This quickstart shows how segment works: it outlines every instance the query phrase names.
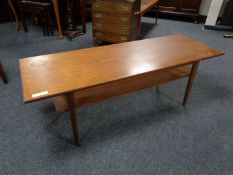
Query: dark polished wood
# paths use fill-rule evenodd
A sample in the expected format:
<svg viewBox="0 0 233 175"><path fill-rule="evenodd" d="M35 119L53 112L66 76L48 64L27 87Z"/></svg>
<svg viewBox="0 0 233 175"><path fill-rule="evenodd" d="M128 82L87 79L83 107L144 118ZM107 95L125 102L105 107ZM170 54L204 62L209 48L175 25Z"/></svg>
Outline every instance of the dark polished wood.
<svg viewBox="0 0 233 175"><path fill-rule="evenodd" d="M61 28L60 14L58 4L58 0L52 0L53 7L56 19L57 27L58 25L58 30L60 38L63 38L62 27ZM13 12L14 16L15 16L16 24L16 30L19 30L20 25L19 22L20 24L19 18L20 20L18 9L16 5L16 1L14 0L7 0L10 7ZM48 1L49 3L49 0Z"/></svg>
<svg viewBox="0 0 233 175"><path fill-rule="evenodd" d="M13 0L7 0L10 7L14 15L16 23L16 30L19 30L20 27L19 22L19 16L15 7L15 4Z"/></svg>
<svg viewBox="0 0 233 175"><path fill-rule="evenodd" d="M61 1L59 2L59 0L51 0L52 2L58 28L58 30L60 38L63 38L63 31L64 28L64 32L69 38L73 39L72 38L78 35L86 33L86 29L85 18L83 10L83 0L68 0L65 2L68 2L66 10L64 10L64 8L65 4L61 3ZM17 8L15 4L15 0L8 0L8 2L15 16L16 22L16 28L18 31L19 27L19 15L17 11ZM74 15L73 9L75 8L75 12L77 13L77 10L76 10L79 6L78 13L81 20L82 28L80 29L76 29L75 26L76 23L73 21ZM66 14L67 18L65 19L63 18L64 14L61 18L65 20L63 21L61 21L61 19L60 10L62 10L62 14L66 12ZM75 1L75 7L73 6L73 2ZM76 14L75 19L78 19L77 15ZM60 9L59 9L59 5L60 3L61 9ZM66 22L67 20L67 26L65 26ZM50 2L50 0L46 1L49 2ZM63 30L62 27L62 25L63 26Z"/></svg>
<svg viewBox="0 0 233 175"><path fill-rule="evenodd" d="M74 15L73 11L74 7L74 0L67 0L67 23L68 21L66 28L67 29L63 32L65 36L66 35L71 39L72 39L77 36L80 35L82 35L86 33L86 25L84 13L83 4L83 0L79 0L80 12L78 13L80 13L82 28L80 29L76 27L74 21L73 22Z"/></svg>
<svg viewBox="0 0 233 175"><path fill-rule="evenodd" d="M0 75L2 78L4 83L7 84L8 82L8 80L5 72L3 66L1 62L0 63Z"/></svg>
<svg viewBox="0 0 233 175"><path fill-rule="evenodd" d="M64 103L67 107L62 111L69 109L76 144L79 143L76 134L78 135L78 127L76 124L76 114L75 107L94 103L102 100L147 88L171 81L189 76L191 77L186 94L187 99L198 66L193 67L191 73L187 66L192 64L197 65L196 63L203 60L223 55L225 53L217 49L212 48L189 37L181 35L172 35L168 36L143 40L92 48L46 55L22 59L20 59L20 70L23 90L24 102L28 103L45 99L52 97L60 97L64 99L60 100L55 99L55 105L59 104L61 107ZM64 94L67 98L63 98Z"/></svg>
<svg viewBox="0 0 233 175"><path fill-rule="evenodd" d="M0 3L0 22L5 21L11 20L12 18L12 14L9 6L7 2L7 0L1 0Z"/></svg>
<svg viewBox="0 0 233 175"><path fill-rule="evenodd" d="M92 0L84 0L83 3L84 16L87 18L91 17L91 6Z"/></svg>
<svg viewBox="0 0 233 175"><path fill-rule="evenodd" d="M127 1L121 0L115 1L93 0L92 6L93 34L93 42L96 47L100 42L118 43L136 40L140 38L141 18L143 15L149 11L158 4L159 0L142 0ZM157 16L156 14L156 24L157 22Z"/></svg>
<svg viewBox="0 0 233 175"><path fill-rule="evenodd" d="M16 4L17 4L18 9L21 19L23 23L23 27L26 33L27 32L28 32L27 24L26 23L25 14L30 14L34 19L38 25L42 28L44 36L54 35L53 34L53 32L51 23L50 10L52 6L52 4L47 2L26 1L19 0Z"/></svg>
<svg viewBox="0 0 233 175"><path fill-rule="evenodd" d="M136 40L139 38L140 26L140 19L141 15L140 14L141 0L129 1L120 0L116 1L94 0L92 2L92 18L93 24L92 22L93 34L93 42L95 46L104 42L113 43L118 43Z"/></svg>
<svg viewBox="0 0 233 175"><path fill-rule="evenodd" d="M199 11L202 0L160 0L159 7L159 13L164 14L170 14L175 16L179 16L190 17L194 19L196 22L198 19Z"/></svg>

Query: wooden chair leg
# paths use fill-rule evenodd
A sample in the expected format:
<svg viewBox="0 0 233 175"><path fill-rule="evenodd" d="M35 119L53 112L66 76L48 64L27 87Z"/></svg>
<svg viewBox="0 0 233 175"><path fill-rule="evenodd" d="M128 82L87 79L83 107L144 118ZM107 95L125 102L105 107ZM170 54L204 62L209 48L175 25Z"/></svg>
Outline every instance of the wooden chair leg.
<svg viewBox="0 0 233 175"><path fill-rule="evenodd" d="M16 22L16 30L18 31L20 27L19 24L19 17L17 13L14 5L13 0L8 0L8 3L10 7L13 12Z"/></svg>
<svg viewBox="0 0 233 175"><path fill-rule="evenodd" d="M0 75L2 78L5 84L9 83L8 82L7 77L3 68L2 64L0 62Z"/></svg>
<svg viewBox="0 0 233 175"><path fill-rule="evenodd" d="M46 19L45 17L46 21L48 35L52 35L51 36L53 35L52 30L51 20L50 11L50 7L51 6L47 7L46 6L45 13L47 17Z"/></svg>
<svg viewBox="0 0 233 175"><path fill-rule="evenodd" d="M194 80L199 66L199 61L197 62L192 65L191 72L189 76L188 84L187 85L184 98L183 101L183 106L185 106L187 102L192 86Z"/></svg>
<svg viewBox="0 0 233 175"><path fill-rule="evenodd" d="M24 15L24 13L20 11L19 14L20 12L21 21L22 19L23 27L25 32L28 32L28 29Z"/></svg>
<svg viewBox="0 0 233 175"><path fill-rule="evenodd" d="M58 4L58 0L52 0L53 4L53 6L56 18L58 29L60 37L61 38L63 38L63 33L62 32L60 18Z"/></svg>

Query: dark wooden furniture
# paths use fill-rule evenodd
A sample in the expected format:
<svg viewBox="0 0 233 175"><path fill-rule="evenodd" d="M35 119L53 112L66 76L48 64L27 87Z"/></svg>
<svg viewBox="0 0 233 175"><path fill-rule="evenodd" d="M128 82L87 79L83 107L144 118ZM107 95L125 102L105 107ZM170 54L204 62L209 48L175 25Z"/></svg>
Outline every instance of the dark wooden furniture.
<svg viewBox="0 0 233 175"><path fill-rule="evenodd" d="M86 33L86 24L85 19L83 6L84 4L84 0L79 0L79 16L80 14L82 28L80 30L78 27L77 29L73 20L74 16L74 11L73 13L74 7L74 0L67 0L67 10L66 8L67 14L67 21L68 23L66 28L64 32L63 33L68 36L72 41L73 39L73 38L79 35L82 35Z"/></svg>
<svg viewBox="0 0 233 175"><path fill-rule="evenodd" d="M63 38L62 28L61 25L60 16L58 4L58 0L52 0L52 2L53 6L56 19L57 27L58 25L58 31L61 39L62 38ZM11 7L11 11L12 10L15 17L16 23L16 30L19 30L20 25L19 24L19 19L20 21L18 10L16 6L16 0L7 0L10 7ZM48 1L49 3L49 0Z"/></svg>
<svg viewBox="0 0 233 175"><path fill-rule="evenodd" d="M43 31L44 36L49 36L50 34L53 35L53 31L52 26L51 19L50 15L51 3L45 2L32 1L24 0L18 0L17 3L17 5L21 19L23 23L23 25L25 32L28 32L27 24L26 23L25 14L31 14L35 22L36 23L40 25Z"/></svg>
<svg viewBox="0 0 233 175"><path fill-rule="evenodd" d="M131 41L139 39L140 35L141 20L141 16L143 15L156 5L158 4L159 0L135 0L131 1L119 0L112 1L100 0L93 0L92 9L93 33L93 42L95 46L102 42L117 43ZM157 22L157 15L156 17L156 24Z"/></svg>
<svg viewBox="0 0 233 175"><path fill-rule="evenodd" d="M76 113L76 107L86 105L129 93L185 77L189 77L188 83L183 103L185 106L200 61L225 54L221 51L210 47L183 35L172 35L163 37L116 44L106 46L59 53L28 58L20 59L20 69L23 91L24 102L28 103L54 97L55 105L58 111L62 111L69 110L75 143L79 145L78 123ZM191 70L186 66L192 65Z"/></svg>
<svg viewBox="0 0 233 175"><path fill-rule="evenodd" d="M19 26L20 28L19 23L19 16L17 10L15 6L15 4L14 0L7 0L8 3L14 15L16 23L16 30L19 30Z"/></svg>
<svg viewBox="0 0 233 175"><path fill-rule="evenodd" d="M0 3L0 23L2 21L6 21L12 19L12 15L10 9L10 8L6 0L1 0Z"/></svg>
<svg viewBox="0 0 233 175"><path fill-rule="evenodd" d="M202 0L160 0L159 7L159 13L164 14L170 14L178 16L182 16L194 18L192 19L197 22L198 20L199 10Z"/></svg>
<svg viewBox="0 0 233 175"><path fill-rule="evenodd" d="M155 6L159 7L159 5L158 5L160 1L161 0L142 0L141 2L140 13L141 11L141 16L142 16L146 13L150 11L151 9L157 7ZM156 24L157 22L158 14L157 12L156 19Z"/></svg>
<svg viewBox="0 0 233 175"><path fill-rule="evenodd" d="M2 78L4 83L7 84L8 82L8 80L3 67L2 63L0 61L0 75Z"/></svg>
<svg viewBox="0 0 233 175"><path fill-rule="evenodd" d="M91 9L92 0L84 0L83 3L83 8L85 17L87 18L91 17L91 11L92 7Z"/></svg>
<svg viewBox="0 0 233 175"><path fill-rule="evenodd" d="M93 42L95 46L102 42L117 43L135 40L137 40L139 36L140 28L139 30L140 22L140 12L141 0L135 0L130 2L123 0L114 1L98 0L93 0L92 6L93 38Z"/></svg>
<svg viewBox="0 0 233 175"><path fill-rule="evenodd" d="M60 0L43 0L41 1L49 3L52 1L52 3L56 19L57 27L58 25L58 31L61 39L62 37L63 39L63 33L69 37L71 39L78 35L86 33L86 29L85 18L84 14L85 14L83 5L85 1L83 0L66 0L64 5L64 1ZM8 0L8 2L15 16L16 22L16 28L18 31L19 27L19 14L17 13L16 0ZM81 20L82 28L78 30L75 26L76 24L73 18L77 18L77 15ZM60 13L61 9L63 14L61 17ZM34 1L39 1L37 0L31 0Z"/></svg>

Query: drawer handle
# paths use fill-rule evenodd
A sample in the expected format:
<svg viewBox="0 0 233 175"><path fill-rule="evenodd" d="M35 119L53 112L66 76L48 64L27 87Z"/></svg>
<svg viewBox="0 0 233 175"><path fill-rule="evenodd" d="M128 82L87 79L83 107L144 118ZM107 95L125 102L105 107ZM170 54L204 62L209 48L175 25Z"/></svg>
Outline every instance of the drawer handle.
<svg viewBox="0 0 233 175"><path fill-rule="evenodd" d="M96 33L97 38L98 37L102 37L102 33Z"/></svg>
<svg viewBox="0 0 233 175"><path fill-rule="evenodd" d="M95 14L95 17L100 19L101 17L102 19L102 14Z"/></svg>
<svg viewBox="0 0 233 175"><path fill-rule="evenodd" d="M121 17L121 21L123 22L127 22L128 21L128 17Z"/></svg>
<svg viewBox="0 0 233 175"><path fill-rule="evenodd" d="M121 41L127 41L127 37L120 37Z"/></svg>
<svg viewBox="0 0 233 175"><path fill-rule="evenodd" d="M102 26L102 25L97 23L95 26L97 27L95 28L101 28Z"/></svg>
<svg viewBox="0 0 233 175"><path fill-rule="evenodd" d="M96 8L100 8L101 6L101 4L97 3L95 5Z"/></svg>
<svg viewBox="0 0 233 175"><path fill-rule="evenodd" d="M124 11L125 12L129 10L129 7L125 6L123 6L121 7L122 11Z"/></svg>
<svg viewBox="0 0 233 175"><path fill-rule="evenodd" d="M138 11L137 11L133 14L138 15L142 12Z"/></svg>
<svg viewBox="0 0 233 175"><path fill-rule="evenodd" d="M121 31L124 32L128 31L128 28L126 27L121 27Z"/></svg>

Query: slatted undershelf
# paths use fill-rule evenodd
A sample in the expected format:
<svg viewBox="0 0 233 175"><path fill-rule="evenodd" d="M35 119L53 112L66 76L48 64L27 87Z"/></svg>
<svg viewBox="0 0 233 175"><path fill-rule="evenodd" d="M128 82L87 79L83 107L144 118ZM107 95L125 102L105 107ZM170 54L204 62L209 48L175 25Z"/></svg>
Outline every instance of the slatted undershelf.
<svg viewBox="0 0 233 175"><path fill-rule="evenodd" d="M88 88L88 89L79 90L75 93L75 97L76 105L77 107L83 106L101 101L107 99L130 93L147 88L149 88L155 86L186 77L188 77L190 73L190 68L187 66L182 66L180 67L173 68L171 69L163 70L155 72L150 72L145 75L136 76L132 78L128 79L123 79L114 83L114 82L104 84ZM65 95L61 95L53 98L53 101L57 112L64 112L68 110L67 100Z"/></svg>

